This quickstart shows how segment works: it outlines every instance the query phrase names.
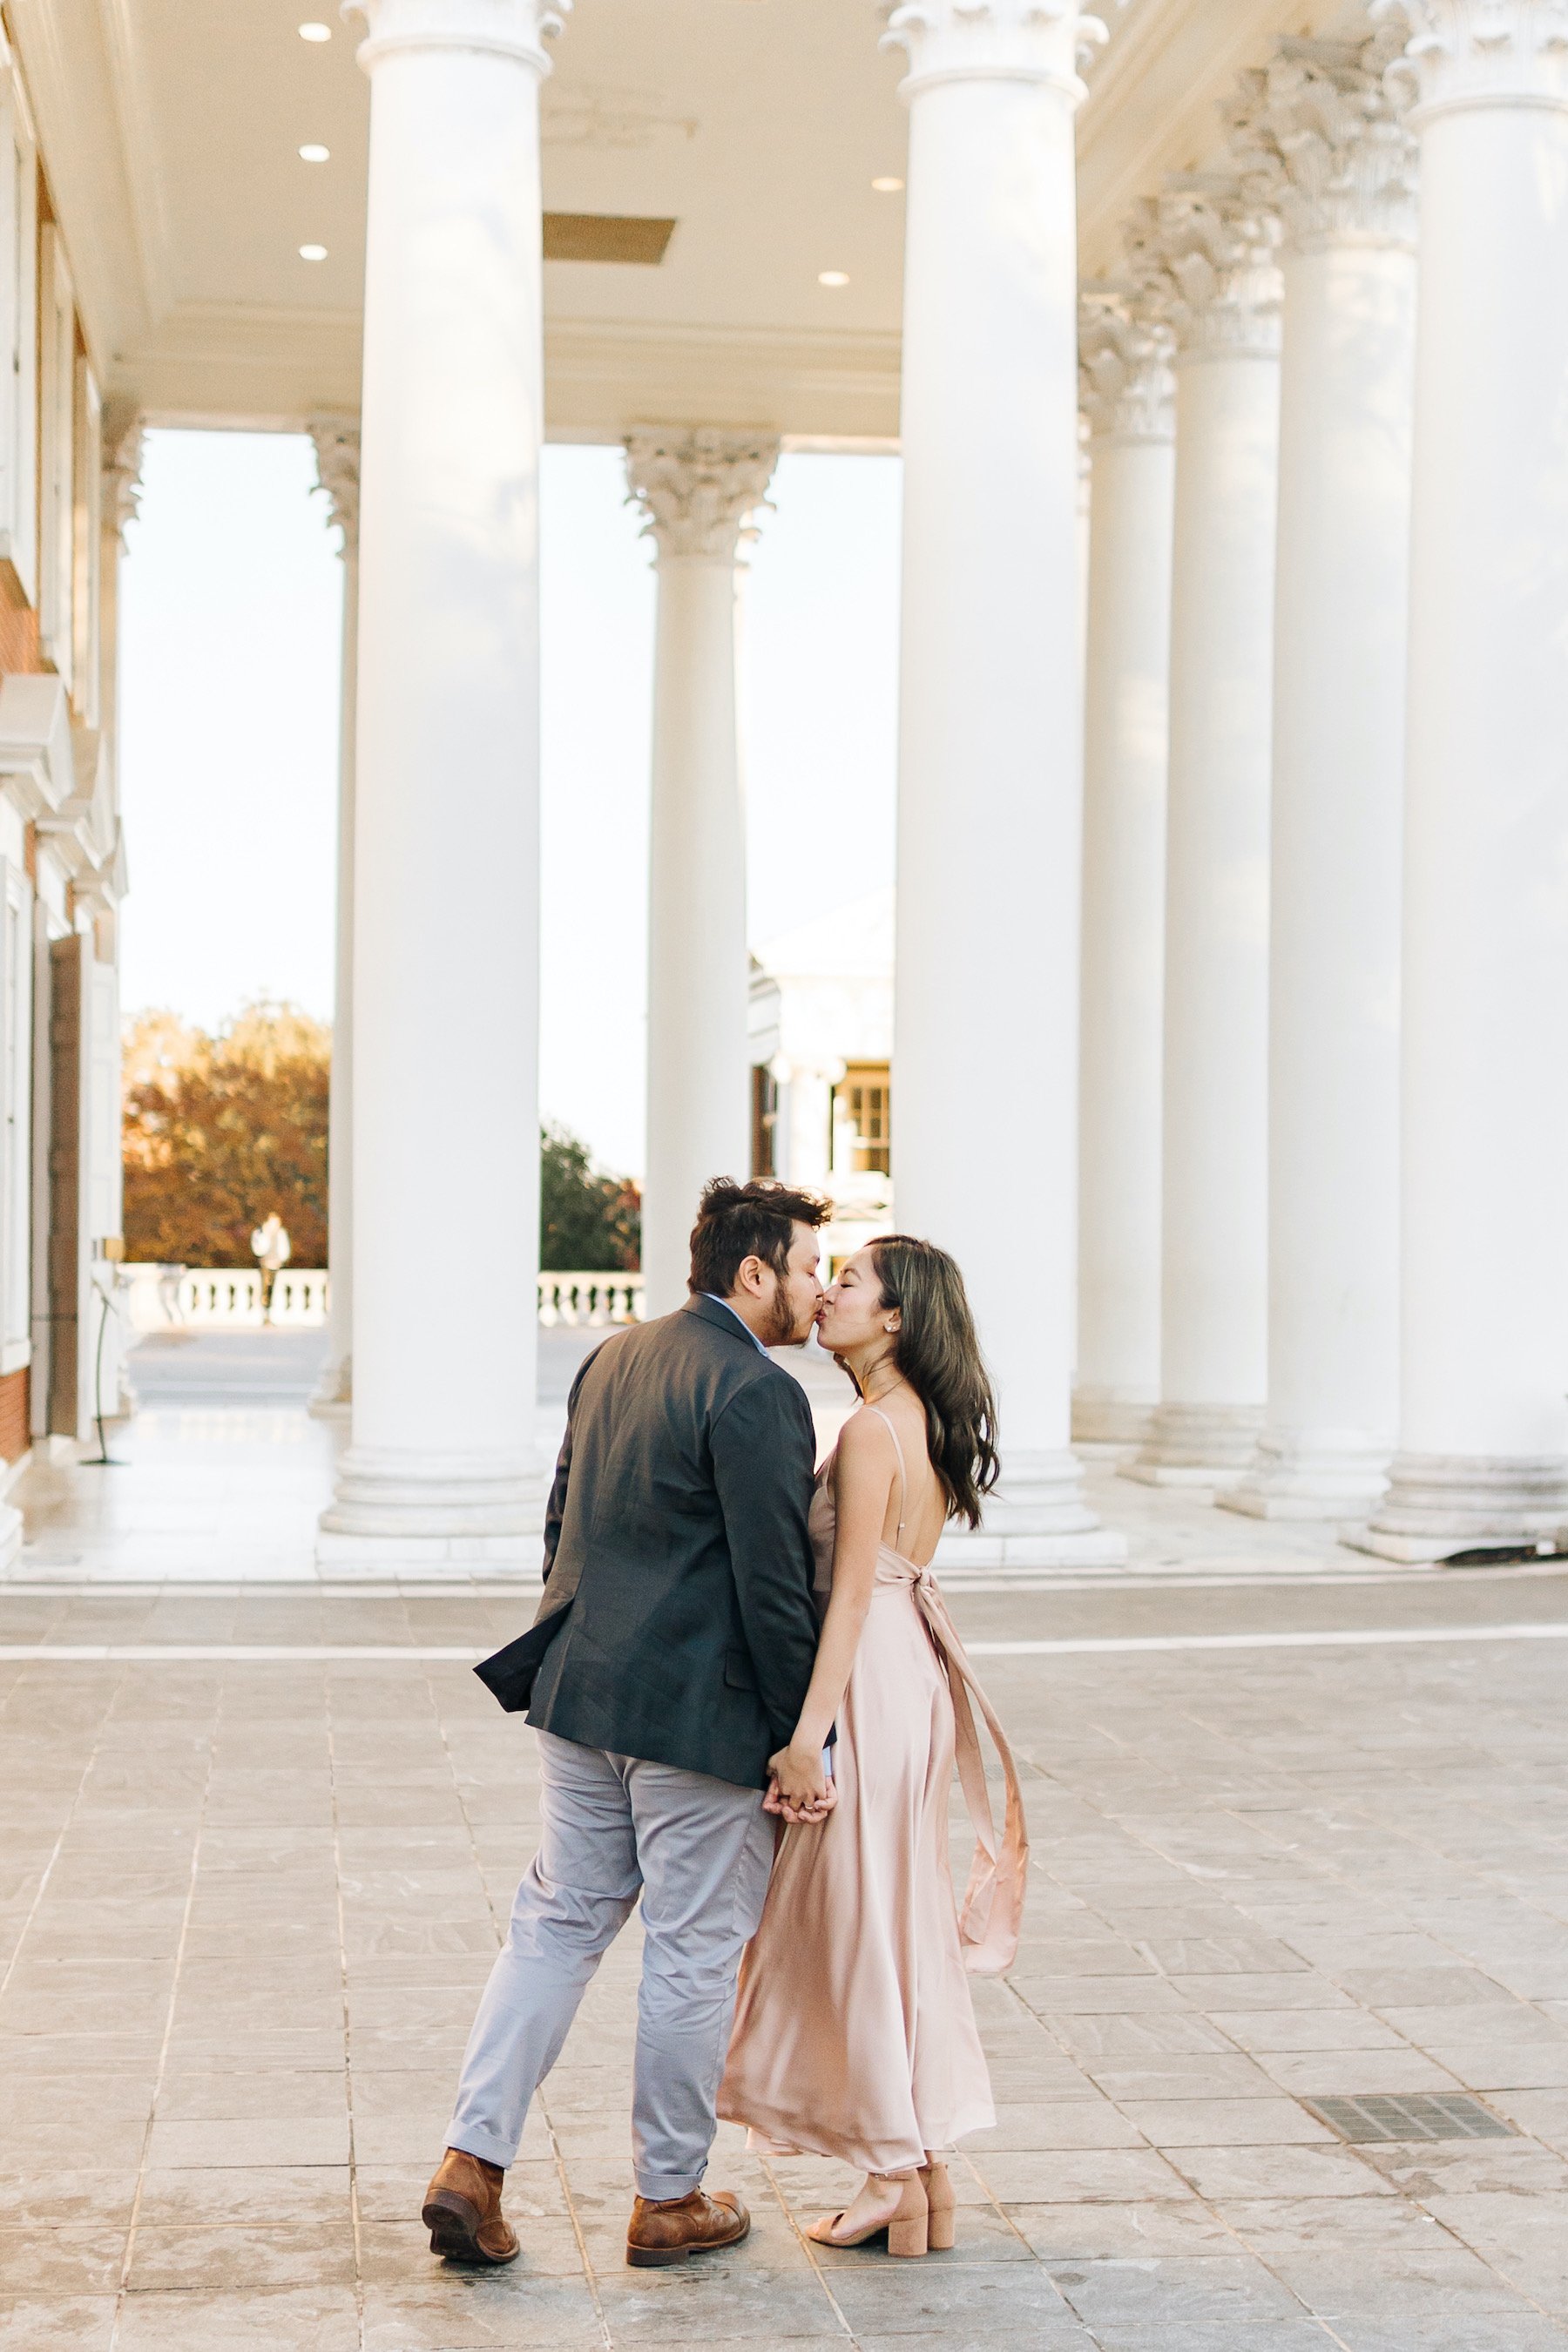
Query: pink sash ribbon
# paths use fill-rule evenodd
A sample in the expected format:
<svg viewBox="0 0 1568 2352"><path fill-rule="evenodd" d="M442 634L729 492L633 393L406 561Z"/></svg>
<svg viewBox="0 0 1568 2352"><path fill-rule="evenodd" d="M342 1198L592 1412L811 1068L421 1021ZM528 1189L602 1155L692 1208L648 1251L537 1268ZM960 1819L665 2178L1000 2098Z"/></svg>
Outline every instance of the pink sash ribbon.
<svg viewBox="0 0 1568 2352"><path fill-rule="evenodd" d="M944 1667L954 1708L956 1767L977 1847L960 1915L960 1932L967 1971L984 1976L1005 1973L1016 1958L1022 1919L1029 1851L1019 1780L1011 1749L996 1717L972 1668L936 1580L927 1567L914 1573L912 1591ZM974 1715L976 1706L1001 1762L1005 1787L1004 1828L999 1846Z"/></svg>

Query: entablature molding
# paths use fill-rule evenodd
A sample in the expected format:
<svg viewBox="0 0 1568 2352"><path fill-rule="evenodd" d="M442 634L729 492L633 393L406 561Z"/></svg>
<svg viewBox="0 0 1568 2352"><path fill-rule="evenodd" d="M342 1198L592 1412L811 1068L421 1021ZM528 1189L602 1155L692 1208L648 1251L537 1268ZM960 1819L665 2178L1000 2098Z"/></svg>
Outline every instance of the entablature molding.
<svg viewBox="0 0 1568 2352"><path fill-rule="evenodd" d="M26 820L41 824L57 816L77 795L77 776L68 698L62 681L50 672L11 672L0 681L0 788Z"/></svg>

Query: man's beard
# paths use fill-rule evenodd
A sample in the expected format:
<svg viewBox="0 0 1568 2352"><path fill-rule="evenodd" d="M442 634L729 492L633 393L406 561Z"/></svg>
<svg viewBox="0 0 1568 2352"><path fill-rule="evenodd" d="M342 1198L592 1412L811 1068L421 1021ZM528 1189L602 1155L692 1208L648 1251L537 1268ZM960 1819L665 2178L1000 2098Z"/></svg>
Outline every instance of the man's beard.
<svg viewBox="0 0 1568 2352"><path fill-rule="evenodd" d="M775 1285L772 1309L767 1328L763 1335L763 1344L770 1348L800 1344L795 1318L785 1282L775 1275Z"/></svg>

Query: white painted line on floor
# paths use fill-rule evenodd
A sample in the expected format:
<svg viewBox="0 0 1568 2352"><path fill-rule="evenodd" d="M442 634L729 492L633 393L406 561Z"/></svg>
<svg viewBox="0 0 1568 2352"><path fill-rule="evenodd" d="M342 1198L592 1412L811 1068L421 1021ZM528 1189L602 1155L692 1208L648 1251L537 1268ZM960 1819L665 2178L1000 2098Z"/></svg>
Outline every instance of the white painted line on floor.
<svg viewBox="0 0 1568 2352"><path fill-rule="evenodd" d="M965 1645L971 1657L1013 1657L1201 1651L1247 1651L1285 1648L1350 1647L1568 1639L1568 1620L1551 1622L1327 1630L972 1641ZM471 1645L189 1643L45 1643L0 1645L0 1663L214 1663L227 1664L367 1662L409 1664L474 1664L487 1653Z"/></svg>
<svg viewBox="0 0 1568 2352"><path fill-rule="evenodd" d="M488 1653L473 1645L438 1646L407 1644L118 1643L0 1644L0 1661L41 1661L79 1663L222 1663L228 1664L320 1662L475 1663Z"/></svg>
<svg viewBox="0 0 1568 2352"><path fill-rule="evenodd" d="M1568 1639L1567 1621L1493 1625L1349 1629L1003 1641L970 1641L964 1646L971 1656L1022 1656L1112 1653L1245 1650L1329 1646L1345 1647L1451 1643Z"/></svg>

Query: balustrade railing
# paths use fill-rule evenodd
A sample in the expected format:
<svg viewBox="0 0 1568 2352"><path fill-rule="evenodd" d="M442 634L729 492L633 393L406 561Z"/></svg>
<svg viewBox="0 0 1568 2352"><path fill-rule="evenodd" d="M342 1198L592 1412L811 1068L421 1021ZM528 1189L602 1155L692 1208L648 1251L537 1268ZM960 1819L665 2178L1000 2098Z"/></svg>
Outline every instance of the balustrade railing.
<svg viewBox="0 0 1568 2352"><path fill-rule="evenodd" d="M539 1280L539 1320L546 1328L559 1325L597 1327L642 1319L646 1290L641 1274L580 1272L541 1274Z"/></svg>
<svg viewBox="0 0 1568 2352"><path fill-rule="evenodd" d="M140 1262L123 1267L131 1326L139 1332L175 1329L260 1328L264 1323L262 1277L258 1268L195 1269ZM640 1276L616 1272L571 1271L539 1276L539 1320L545 1327L598 1328L642 1319L645 1288ZM317 1328L326 1321L330 1282L325 1270L286 1267L274 1278L269 1321L274 1328Z"/></svg>

